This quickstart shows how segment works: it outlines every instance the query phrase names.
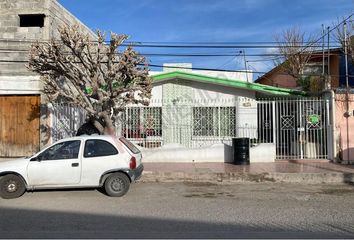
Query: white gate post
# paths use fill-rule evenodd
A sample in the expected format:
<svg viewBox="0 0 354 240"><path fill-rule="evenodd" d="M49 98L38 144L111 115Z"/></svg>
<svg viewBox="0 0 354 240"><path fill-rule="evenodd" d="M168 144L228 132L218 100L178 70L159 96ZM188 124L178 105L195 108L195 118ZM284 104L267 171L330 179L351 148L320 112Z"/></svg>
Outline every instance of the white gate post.
<svg viewBox="0 0 354 240"><path fill-rule="evenodd" d="M273 142L277 148L277 143L276 128L276 110L275 112L276 105L274 99L272 102L272 121L273 125L272 123L273 127L272 125L273 131Z"/></svg>

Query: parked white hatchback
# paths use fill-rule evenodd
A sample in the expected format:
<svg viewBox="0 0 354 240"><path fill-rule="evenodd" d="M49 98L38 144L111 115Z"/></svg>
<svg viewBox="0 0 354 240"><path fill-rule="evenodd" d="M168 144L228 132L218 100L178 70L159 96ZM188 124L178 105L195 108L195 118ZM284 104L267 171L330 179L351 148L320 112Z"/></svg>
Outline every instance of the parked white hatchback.
<svg viewBox="0 0 354 240"><path fill-rule="evenodd" d="M139 149L129 141L123 137L118 138L113 136L103 135L86 135L64 139L57 142L31 157L22 159L0 162L0 196L7 199L20 197L26 190L68 188L103 187L107 195L114 197L121 197L127 193L131 183L141 177L143 170L142 155Z"/></svg>

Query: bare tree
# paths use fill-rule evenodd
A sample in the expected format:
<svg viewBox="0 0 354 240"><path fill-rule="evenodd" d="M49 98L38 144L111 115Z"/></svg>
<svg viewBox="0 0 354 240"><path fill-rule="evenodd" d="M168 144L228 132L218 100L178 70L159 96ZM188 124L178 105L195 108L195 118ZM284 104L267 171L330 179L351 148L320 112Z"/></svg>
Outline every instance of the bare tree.
<svg viewBox="0 0 354 240"><path fill-rule="evenodd" d="M29 58L28 68L33 71L40 74L44 87L43 91L50 101L58 99L63 99L67 102L75 104L85 109L90 117L90 122L96 127L100 134L114 133L113 121L115 115L122 111L127 104L139 104L148 105L151 94L151 79L148 75L148 68L145 58L137 53L132 46L128 46L121 52L118 50L127 38L127 35L119 35L111 33L111 39L107 45L105 42L105 34L97 30L97 39L93 39L89 36L81 33L78 26L59 27L60 41L52 39L50 42L38 42L32 45Z"/></svg>
<svg viewBox="0 0 354 240"><path fill-rule="evenodd" d="M305 38L305 33L298 28L294 27L274 36L277 46L278 52L281 57L277 59L275 63L281 67L284 73L288 74L298 80L300 79L305 66L310 59L313 51L316 47L312 44L313 40L312 37Z"/></svg>
<svg viewBox="0 0 354 240"><path fill-rule="evenodd" d="M335 39L341 46L344 53L345 43L345 35L343 26L342 22L344 22L344 18L342 19L338 19L337 22L333 23L334 29L335 29L334 34L333 33ZM351 56L353 60L354 58L354 22L350 21L348 21L347 24L347 39L348 47L347 45L348 55Z"/></svg>

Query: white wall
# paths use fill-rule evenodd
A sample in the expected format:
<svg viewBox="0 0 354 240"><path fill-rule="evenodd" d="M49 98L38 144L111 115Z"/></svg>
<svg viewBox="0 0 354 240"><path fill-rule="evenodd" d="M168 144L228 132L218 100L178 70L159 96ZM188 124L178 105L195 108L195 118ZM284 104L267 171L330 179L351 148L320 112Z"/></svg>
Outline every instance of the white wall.
<svg viewBox="0 0 354 240"><path fill-rule="evenodd" d="M211 146L202 148L190 149L177 144L170 144L159 148L149 149L144 148L140 148L142 152L144 162L174 162L195 163L210 162L231 163L233 162L232 151L232 147L226 144L219 143L221 144L215 144ZM250 163L265 162L274 162L276 157L275 152L275 144L269 143L263 143L256 146L250 148Z"/></svg>
<svg viewBox="0 0 354 240"><path fill-rule="evenodd" d="M239 72L233 72L215 71L197 70L196 70L192 72L194 73L214 77L226 79L242 81L247 82L253 82L253 73L249 71L246 74L246 71L242 70L237 71Z"/></svg>
<svg viewBox="0 0 354 240"><path fill-rule="evenodd" d="M257 138L258 117L257 114L257 102L254 98L242 97L238 97L237 100L237 126L238 128L237 137L244 137Z"/></svg>
<svg viewBox="0 0 354 240"><path fill-rule="evenodd" d="M253 82L253 75L252 71L248 70L247 72L244 70L235 70L235 72L220 71L200 70L193 70L192 68L192 64L190 63L167 63L163 64L163 71L154 71L150 72L151 75L155 75L160 73L178 71L187 72L214 77L226 79L242 81L249 82Z"/></svg>
<svg viewBox="0 0 354 240"><path fill-rule="evenodd" d="M231 100L236 101L239 96L246 98L253 99L255 98L255 93L256 92L247 90L227 87L225 86L218 85L199 82L191 82L190 85L193 89L194 97L197 100L209 100L214 101L218 103L224 103L226 99L226 101Z"/></svg>
<svg viewBox="0 0 354 240"><path fill-rule="evenodd" d="M162 85L155 85L157 86L153 86L152 91L152 96L150 100L150 105L148 106L161 107L162 105L162 97L163 99L162 90Z"/></svg>

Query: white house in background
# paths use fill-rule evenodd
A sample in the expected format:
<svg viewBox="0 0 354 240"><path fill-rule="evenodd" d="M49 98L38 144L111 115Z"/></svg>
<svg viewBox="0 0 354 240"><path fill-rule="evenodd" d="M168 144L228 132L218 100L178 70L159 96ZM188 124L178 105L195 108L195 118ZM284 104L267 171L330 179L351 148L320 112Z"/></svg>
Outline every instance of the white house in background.
<svg viewBox="0 0 354 240"><path fill-rule="evenodd" d="M246 81L252 78L252 72L229 72L197 71L191 70L191 64L166 65L163 72L152 72L153 81L152 98L149 106L128 106L123 115L122 131L124 136L142 147L144 154L144 161L167 162L226 162L230 160L229 151L231 138L236 137L247 137L251 139L258 139L257 96L285 96L299 94L296 91L257 84ZM275 161L275 145L271 143L256 147L251 149L251 161Z"/></svg>

